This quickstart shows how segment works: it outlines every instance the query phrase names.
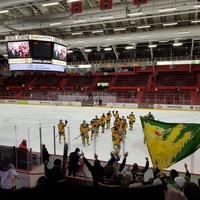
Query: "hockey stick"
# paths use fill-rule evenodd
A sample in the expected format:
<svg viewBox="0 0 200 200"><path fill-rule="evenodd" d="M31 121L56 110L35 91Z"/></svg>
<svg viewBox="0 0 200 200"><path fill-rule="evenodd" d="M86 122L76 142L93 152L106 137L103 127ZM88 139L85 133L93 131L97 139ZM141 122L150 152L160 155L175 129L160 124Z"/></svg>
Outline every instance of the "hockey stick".
<svg viewBox="0 0 200 200"><path fill-rule="evenodd" d="M79 135L72 140L74 140L78 139L81 135Z"/></svg>

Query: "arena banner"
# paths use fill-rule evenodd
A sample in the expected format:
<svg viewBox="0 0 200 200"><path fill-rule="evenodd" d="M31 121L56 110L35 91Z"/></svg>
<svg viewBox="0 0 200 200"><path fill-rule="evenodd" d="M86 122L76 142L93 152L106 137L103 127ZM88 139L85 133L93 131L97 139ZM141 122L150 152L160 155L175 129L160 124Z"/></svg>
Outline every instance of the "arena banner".
<svg viewBox="0 0 200 200"><path fill-rule="evenodd" d="M71 2L71 13L74 14L78 13L82 13L82 8L83 10L82 5L82 1L79 1L75 2Z"/></svg>
<svg viewBox="0 0 200 200"><path fill-rule="evenodd" d="M144 135L144 141L146 142L151 159L154 169L156 166L156 161L158 164L158 168L161 169L167 168L192 154L199 149L200 145L200 124L192 123L168 123L156 120L152 120L142 116L140 116L142 126Z"/></svg>
<svg viewBox="0 0 200 200"><path fill-rule="evenodd" d="M112 0L100 0L100 10L105 10L112 9Z"/></svg>
<svg viewBox="0 0 200 200"><path fill-rule="evenodd" d="M18 100L18 104L28 104L28 100Z"/></svg>

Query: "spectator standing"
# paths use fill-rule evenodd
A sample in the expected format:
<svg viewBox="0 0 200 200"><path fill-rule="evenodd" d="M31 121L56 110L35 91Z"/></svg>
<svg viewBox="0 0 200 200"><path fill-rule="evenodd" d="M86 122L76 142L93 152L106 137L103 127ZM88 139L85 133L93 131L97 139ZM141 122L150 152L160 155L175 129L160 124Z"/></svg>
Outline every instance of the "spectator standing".
<svg viewBox="0 0 200 200"><path fill-rule="evenodd" d="M93 166L85 157L83 152L81 152L81 156L83 157L83 160L86 165L88 169L91 173L93 180L93 185L94 187L98 187L98 181L100 177L104 176L104 168L101 164L100 160L98 159L98 155L96 154L94 154L94 159L95 157L94 164Z"/></svg>
<svg viewBox="0 0 200 200"><path fill-rule="evenodd" d="M116 165L106 165L104 169L104 176L99 179L98 183L99 187L104 188L121 188L126 187L126 182L123 176L118 170Z"/></svg>
<svg viewBox="0 0 200 200"><path fill-rule="evenodd" d="M47 149L45 144L43 144L42 147L42 157L44 165L45 173L50 169L47 167L49 160L50 155Z"/></svg>
<svg viewBox="0 0 200 200"><path fill-rule="evenodd" d="M27 141L24 139L23 139L19 146L19 148L22 148L27 149Z"/></svg>
<svg viewBox="0 0 200 200"><path fill-rule="evenodd" d="M198 186L199 185L193 182L190 182L186 181L183 186L183 192L185 196L187 199L188 200L199 200L200 198L200 187Z"/></svg>
<svg viewBox="0 0 200 200"><path fill-rule="evenodd" d="M12 164L9 156L7 155L6 155L1 158L0 167L0 172L1 188L1 192L3 193L15 191L16 187L15 188L15 183L16 179L19 179L19 176L15 169L13 164Z"/></svg>
<svg viewBox="0 0 200 200"><path fill-rule="evenodd" d="M50 169L47 172L45 176L46 178L46 183L49 185L53 185L63 181L65 181L66 177L65 178L65 174L62 170L62 163L61 159L55 159L53 164L55 165Z"/></svg>
<svg viewBox="0 0 200 200"><path fill-rule="evenodd" d="M137 163L134 163L133 165L133 169L132 167L131 172L134 179L136 173L138 172L142 172L144 174L149 168L149 162L148 157L145 158L146 162L146 163L144 167L139 168Z"/></svg>
<svg viewBox="0 0 200 200"><path fill-rule="evenodd" d="M79 170L80 152L79 154L80 150L79 148L76 148L74 152L71 152L69 156L68 169L68 176L74 175L72 176L75 177L77 176L78 168Z"/></svg>

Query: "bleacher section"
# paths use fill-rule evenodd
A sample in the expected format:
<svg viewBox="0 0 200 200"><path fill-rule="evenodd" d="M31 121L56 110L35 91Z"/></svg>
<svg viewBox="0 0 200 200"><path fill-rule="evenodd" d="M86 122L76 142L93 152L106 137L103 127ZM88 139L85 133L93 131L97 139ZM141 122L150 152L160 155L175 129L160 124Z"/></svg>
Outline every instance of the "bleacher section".
<svg viewBox="0 0 200 200"><path fill-rule="evenodd" d="M179 86L177 87L186 86L196 86L197 82L197 75L196 73L180 72L169 72L167 73L159 73L156 77L155 86L159 87L160 86L165 86L163 87L172 86Z"/></svg>
<svg viewBox="0 0 200 200"><path fill-rule="evenodd" d="M182 104L189 105L190 103L190 92L188 91L178 91L180 92L172 91L145 91L144 94L143 92L142 103L159 104Z"/></svg>
<svg viewBox="0 0 200 200"><path fill-rule="evenodd" d="M83 95L93 101L94 101L93 97L97 99L100 96L108 95L116 97L116 103L120 102L129 103L149 103L156 104L154 103L175 104L199 104L200 100L199 89L200 75L196 72L191 73L178 71L179 72L158 72L157 74L149 73L138 73L131 72L121 73L117 72L107 73L106 74L102 72L92 73L88 76L84 74L78 73L69 74L61 73L62 74L54 73L33 73L35 74L26 73L22 74L24 75L10 76L6 82L7 84L0 88L0 99L16 99L49 100L59 100L58 95ZM100 90L97 87L97 83L108 83L108 86ZM24 83L25 88L21 87ZM65 83L67 87L63 87Z"/></svg>

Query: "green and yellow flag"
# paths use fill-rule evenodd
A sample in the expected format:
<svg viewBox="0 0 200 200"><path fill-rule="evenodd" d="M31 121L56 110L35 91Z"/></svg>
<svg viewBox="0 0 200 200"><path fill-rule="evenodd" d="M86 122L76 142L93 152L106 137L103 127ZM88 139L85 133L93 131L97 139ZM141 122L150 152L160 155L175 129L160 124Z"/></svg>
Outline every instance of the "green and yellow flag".
<svg viewBox="0 0 200 200"><path fill-rule="evenodd" d="M140 116L140 118L144 134L144 138L146 142L150 156L152 161L153 167L156 167L155 162L157 160L159 169L167 168L181 160L187 157L196 151L200 146L200 124L190 123L168 123L160 121L148 119L148 118Z"/></svg>

